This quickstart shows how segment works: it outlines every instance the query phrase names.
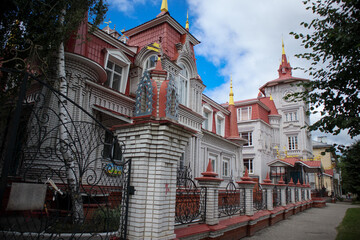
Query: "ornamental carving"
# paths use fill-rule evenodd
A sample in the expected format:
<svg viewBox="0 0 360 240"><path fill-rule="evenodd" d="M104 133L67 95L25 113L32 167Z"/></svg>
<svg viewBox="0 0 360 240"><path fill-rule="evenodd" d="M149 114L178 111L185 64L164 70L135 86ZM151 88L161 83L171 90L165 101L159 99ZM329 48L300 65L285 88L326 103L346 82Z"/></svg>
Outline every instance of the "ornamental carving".
<svg viewBox="0 0 360 240"><path fill-rule="evenodd" d="M166 99L166 107L165 111L166 113L166 117L176 120L178 120L178 116L179 98L177 88L174 78L172 74L170 74L169 81L167 88Z"/></svg>
<svg viewBox="0 0 360 240"><path fill-rule="evenodd" d="M136 91L135 115L136 116L142 116L151 114L153 109L152 110L153 100L153 89L152 82L150 78L149 71L145 70L140 82Z"/></svg>

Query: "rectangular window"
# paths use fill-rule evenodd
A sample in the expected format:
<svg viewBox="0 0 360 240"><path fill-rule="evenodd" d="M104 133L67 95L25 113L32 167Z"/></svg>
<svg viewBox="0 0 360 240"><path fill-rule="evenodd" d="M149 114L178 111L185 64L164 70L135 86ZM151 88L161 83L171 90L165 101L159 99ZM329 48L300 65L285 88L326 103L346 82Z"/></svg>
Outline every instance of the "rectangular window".
<svg viewBox="0 0 360 240"><path fill-rule="evenodd" d="M248 107L239 108L237 109L238 115L238 121L242 121L251 120L252 111L252 107L250 106Z"/></svg>
<svg viewBox="0 0 360 240"><path fill-rule="evenodd" d="M254 174L254 172L253 159L245 159L243 160L244 164L244 169L246 168L248 169L248 173L250 174Z"/></svg>
<svg viewBox="0 0 360 240"><path fill-rule="evenodd" d="M122 76L122 72L123 68L120 66L109 60L106 67L107 77L107 81L105 82L105 86L109 87L115 90L120 91L121 82Z"/></svg>
<svg viewBox="0 0 360 240"><path fill-rule="evenodd" d="M229 164L230 160L228 158L224 158L223 160L222 169L222 176L229 176Z"/></svg>
<svg viewBox="0 0 360 240"><path fill-rule="evenodd" d="M245 143L244 142L244 146L253 146L252 137L252 132L241 132L240 134L240 138L241 137L247 140L249 142Z"/></svg>
<svg viewBox="0 0 360 240"><path fill-rule="evenodd" d="M290 150L294 150L298 149L298 140L297 136L289 136L288 139L288 149Z"/></svg>
<svg viewBox="0 0 360 240"><path fill-rule="evenodd" d="M295 112L291 112L285 113L285 120L286 122L291 121L289 122L298 121L298 118L296 110Z"/></svg>
<svg viewBox="0 0 360 240"><path fill-rule="evenodd" d="M207 130L209 129L209 113L204 111L204 116L205 120L203 122L203 128Z"/></svg>
<svg viewBox="0 0 360 240"><path fill-rule="evenodd" d="M223 119L219 118L217 118L217 122L216 129L217 134L222 135L223 135L222 132Z"/></svg>

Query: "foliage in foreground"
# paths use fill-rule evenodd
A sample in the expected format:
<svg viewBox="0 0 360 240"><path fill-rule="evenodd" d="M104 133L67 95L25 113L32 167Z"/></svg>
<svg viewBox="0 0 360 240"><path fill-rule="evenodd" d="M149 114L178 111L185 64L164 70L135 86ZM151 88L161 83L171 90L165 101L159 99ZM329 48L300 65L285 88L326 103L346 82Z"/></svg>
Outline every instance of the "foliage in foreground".
<svg viewBox="0 0 360 240"><path fill-rule="evenodd" d="M321 118L310 126L308 130L317 130L335 134L339 134L341 130L347 130L349 135L353 137L360 134L360 84L359 80L360 64L360 0L305 0L306 9L311 11L315 14L315 18L310 23L302 22L306 32L312 32L307 34L299 33L291 33L295 38L301 40L306 52L295 56L311 61L311 67L305 71L309 74L313 81L300 83L306 90L301 93L296 93L289 97L294 97L294 99L307 101L311 105L309 113L316 113L320 109Z"/></svg>
<svg viewBox="0 0 360 240"><path fill-rule="evenodd" d="M345 216L343 220L339 226L337 227L338 233L336 240L343 240L360 239L360 227L359 229L360 221L360 208L349 208L347 211Z"/></svg>
<svg viewBox="0 0 360 240"><path fill-rule="evenodd" d="M359 156L360 150L360 141L358 141L345 150L344 148L343 154L341 158L341 163L340 163L342 174L343 185L343 189L347 192L351 192L357 194L358 199L360 195L360 154Z"/></svg>

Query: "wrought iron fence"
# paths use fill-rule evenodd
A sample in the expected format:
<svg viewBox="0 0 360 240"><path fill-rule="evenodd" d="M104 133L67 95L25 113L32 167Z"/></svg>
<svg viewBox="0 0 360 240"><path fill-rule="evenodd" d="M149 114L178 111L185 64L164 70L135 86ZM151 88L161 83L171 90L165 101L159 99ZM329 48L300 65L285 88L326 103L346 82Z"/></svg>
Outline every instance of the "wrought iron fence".
<svg viewBox="0 0 360 240"><path fill-rule="evenodd" d="M288 187L286 187L286 204L289 204L291 201L291 189Z"/></svg>
<svg viewBox="0 0 360 240"><path fill-rule="evenodd" d="M259 183L257 188L256 186L253 192L253 205L254 211L256 211L263 210L267 208L267 197L266 190L262 188L260 184Z"/></svg>
<svg viewBox="0 0 360 240"><path fill-rule="evenodd" d="M225 190L219 190L218 207L219 213L219 217L230 216L238 214L241 215L245 214L245 189L241 188L236 188L235 184L234 184L232 178L227 185Z"/></svg>
<svg viewBox="0 0 360 240"><path fill-rule="evenodd" d="M280 188L278 188L275 184L275 186L273 190L273 207L276 207L281 205L281 192Z"/></svg>
<svg viewBox="0 0 360 240"><path fill-rule="evenodd" d="M1 82L7 84L1 88L1 100L0 143L1 147L0 164L1 172L0 239L108 239L114 235L126 240L127 228L127 218L130 184L131 161L125 161L122 157L124 146L118 142L116 137L96 119L75 102L58 91L52 86L27 72L16 69L1 68ZM19 86L11 96L9 89L15 86ZM111 141L105 141L105 134L111 137ZM105 158L104 153L106 148L110 149ZM13 79L17 79L17 84L9 82ZM74 116L84 116L84 121ZM67 116L63 118L62 114Z"/></svg>
<svg viewBox="0 0 360 240"><path fill-rule="evenodd" d="M301 198L303 202L305 199L305 189L303 188L301 188Z"/></svg>
<svg viewBox="0 0 360 240"><path fill-rule="evenodd" d="M191 173L191 169L188 167L184 167L177 170L177 185L176 196L175 219L175 224L186 224L194 222L205 222L206 201L206 197L207 189L203 187L198 187L192 179Z"/></svg>

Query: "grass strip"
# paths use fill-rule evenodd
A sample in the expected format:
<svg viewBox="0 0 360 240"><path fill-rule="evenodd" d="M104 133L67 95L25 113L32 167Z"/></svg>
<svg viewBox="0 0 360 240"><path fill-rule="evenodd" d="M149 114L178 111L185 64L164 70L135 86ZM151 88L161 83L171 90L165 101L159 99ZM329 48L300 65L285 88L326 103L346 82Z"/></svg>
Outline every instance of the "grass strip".
<svg viewBox="0 0 360 240"><path fill-rule="evenodd" d="M337 240L356 240L360 239L360 208L349 208L346 212L345 216L343 220L339 226L337 227L338 233L336 239Z"/></svg>

